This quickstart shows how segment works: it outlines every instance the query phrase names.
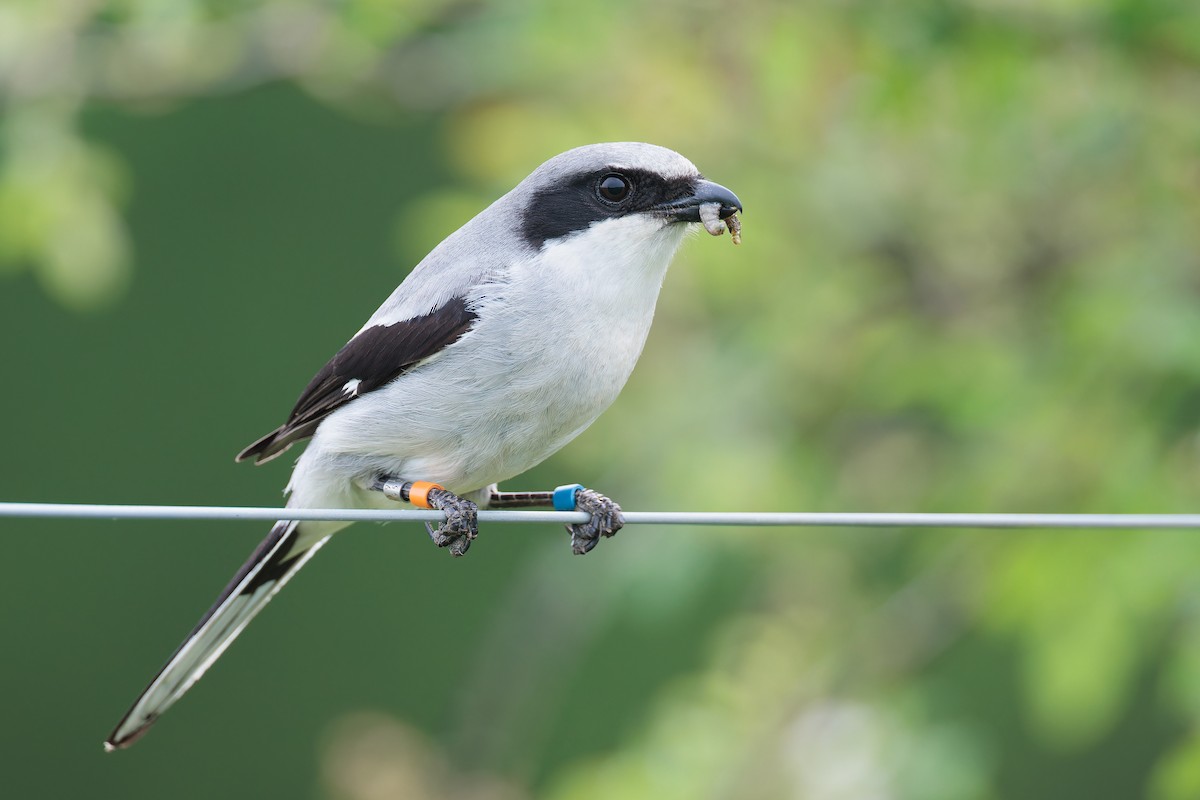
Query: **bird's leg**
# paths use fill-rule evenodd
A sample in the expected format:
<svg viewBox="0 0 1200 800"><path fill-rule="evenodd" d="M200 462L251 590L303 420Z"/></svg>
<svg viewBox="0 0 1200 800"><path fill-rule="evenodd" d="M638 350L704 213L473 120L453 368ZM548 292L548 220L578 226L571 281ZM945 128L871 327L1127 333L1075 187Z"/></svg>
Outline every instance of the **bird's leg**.
<svg viewBox="0 0 1200 800"><path fill-rule="evenodd" d="M522 508L553 506L553 492L546 491L538 492L502 492L492 488L489 492L486 505L489 509Z"/></svg>
<svg viewBox="0 0 1200 800"><path fill-rule="evenodd" d="M410 503L418 507L439 510L445 512L445 520L435 529L426 521L425 526L433 542L439 547L448 547L452 555L457 557L465 554L478 533L477 505L446 490L437 484L423 481L412 482L388 476L379 476L371 487L391 499Z"/></svg>
<svg viewBox="0 0 1200 800"><path fill-rule="evenodd" d="M490 508L513 508L537 506L550 506L559 511L586 510L592 517L586 522L566 525L566 529L571 535L572 551L576 554L586 554L596 546L601 536L610 537L623 527L624 519L620 507L612 500L592 490L575 484L559 487L552 492L501 492L493 487L489 492L486 504Z"/></svg>

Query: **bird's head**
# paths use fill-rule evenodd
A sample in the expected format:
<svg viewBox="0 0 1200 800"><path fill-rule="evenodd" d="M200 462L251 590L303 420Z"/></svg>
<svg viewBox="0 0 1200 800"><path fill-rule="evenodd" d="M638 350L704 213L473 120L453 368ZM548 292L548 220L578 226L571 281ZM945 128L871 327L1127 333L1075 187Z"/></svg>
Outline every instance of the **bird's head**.
<svg viewBox="0 0 1200 800"><path fill-rule="evenodd" d="M525 201L521 213L521 231L526 241L537 250L548 243L577 235L602 225L648 236L677 234L669 237L676 240L688 223L700 223L702 205L713 211L722 221L742 210L741 201L729 189L705 179L689 160L667 148L643 143L605 143L579 147L556 156L538 167L516 190Z"/></svg>

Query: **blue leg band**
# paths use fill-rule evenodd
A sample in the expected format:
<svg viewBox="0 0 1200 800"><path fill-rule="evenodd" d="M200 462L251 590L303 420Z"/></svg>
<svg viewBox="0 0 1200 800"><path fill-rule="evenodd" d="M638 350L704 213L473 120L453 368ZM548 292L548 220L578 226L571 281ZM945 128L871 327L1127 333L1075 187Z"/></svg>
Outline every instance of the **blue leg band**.
<svg viewBox="0 0 1200 800"><path fill-rule="evenodd" d="M553 493L553 508L557 511L574 511L576 507L576 494L585 487L579 484L571 484L557 487Z"/></svg>

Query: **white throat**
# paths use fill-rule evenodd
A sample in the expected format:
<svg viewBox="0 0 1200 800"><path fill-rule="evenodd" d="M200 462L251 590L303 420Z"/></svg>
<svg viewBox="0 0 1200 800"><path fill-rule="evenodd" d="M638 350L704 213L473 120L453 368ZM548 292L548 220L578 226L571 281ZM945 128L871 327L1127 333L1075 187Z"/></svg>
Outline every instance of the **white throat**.
<svg viewBox="0 0 1200 800"><path fill-rule="evenodd" d="M636 215L597 222L584 231L547 243L532 267L539 273L543 282L543 295L556 296L557 301L592 305L594 311L586 316L608 317L610 322L629 323L648 329L660 289L670 262L685 235L687 225L665 223L658 219Z"/></svg>

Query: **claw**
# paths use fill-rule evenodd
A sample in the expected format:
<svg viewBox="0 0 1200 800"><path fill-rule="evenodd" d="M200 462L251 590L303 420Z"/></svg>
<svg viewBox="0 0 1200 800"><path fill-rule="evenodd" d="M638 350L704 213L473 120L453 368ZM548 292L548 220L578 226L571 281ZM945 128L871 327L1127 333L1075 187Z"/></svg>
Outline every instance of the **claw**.
<svg viewBox="0 0 1200 800"><path fill-rule="evenodd" d="M464 556L478 533L477 504L441 489L433 489L428 496L428 502L431 507L445 512L446 518L435 530L427 521L426 528L433 542L439 547L448 547L451 554L456 557Z"/></svg>
<svg viewBox="0 0 1200 800"><path fill-rule="evenodd" d="M592 518L587 522L567 525L566 529L571 534L572 552L578 555L586 554L595 548L601 536L611 537L624 526L624 518L619 505L610 499L592 490L582 489L576 493L576 509L589 512Z"/></svg>

